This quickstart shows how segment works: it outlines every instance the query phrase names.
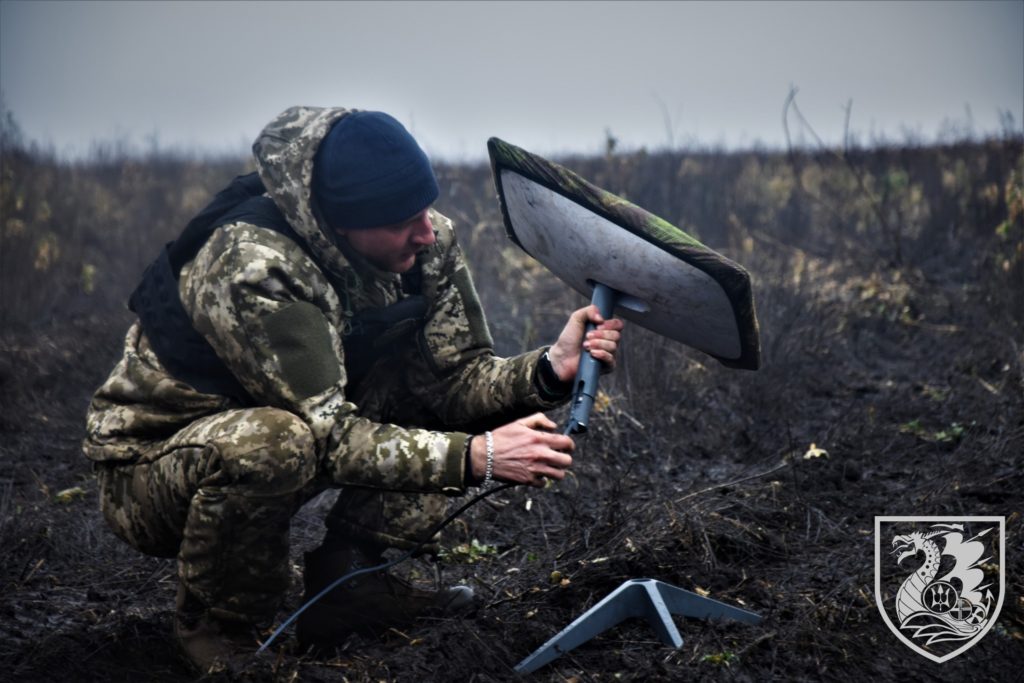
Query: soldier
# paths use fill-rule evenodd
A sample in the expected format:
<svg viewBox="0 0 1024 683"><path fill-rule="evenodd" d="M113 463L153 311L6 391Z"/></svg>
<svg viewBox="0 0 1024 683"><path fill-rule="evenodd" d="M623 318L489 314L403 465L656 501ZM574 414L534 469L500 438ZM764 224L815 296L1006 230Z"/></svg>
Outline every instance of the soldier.
<svg viewBox="0 0 1024 683"><path fill-rule="evenodd" d="M235 179L149 267L130 302L139 319L127 332L123 356L90 404L84 450L97 469L103 515L118 537L146 554L177 558L179 582L174 629L185 654L201 671L255 648L255 627L272 619L288 583L289 521L302 504L329 487L343 489L327 516L324 543L305 557L304 580L307 598L350 569L378 564L385 548L437 547L428 533L444 514L447 497L492 480L542 486L546 479L561 479L572 463L573 442L540 412L567 400L582 345L612 368L623 323L601 318L595 306L576 310L552 346L508 359L495 357L484 315L450 221L431 208L439 190L428 159L400 122L380 112L297 107L284 111L262 131L253 147L258 173ZM349 633L395 624L432 610L451 611L471 601L470 588L424 591L382 571L334 591L299 619L300 643L322 647L340 643ZM598 324L584 341L586 321Z"/></svg>

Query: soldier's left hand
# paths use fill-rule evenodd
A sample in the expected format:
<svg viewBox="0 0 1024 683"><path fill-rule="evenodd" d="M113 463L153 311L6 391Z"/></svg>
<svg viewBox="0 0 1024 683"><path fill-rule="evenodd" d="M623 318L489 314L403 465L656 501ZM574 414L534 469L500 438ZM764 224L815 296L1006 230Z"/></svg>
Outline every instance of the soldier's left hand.
<svg viewBox="0 0 1024 683"><path fill-rule="evenodd" d="M616 354L624 325L623 321L615 318L604 320L596 305L589 305L572 313L567 324L549 351L549 357L554 371L563 382L571 382L575 377L580 362L581 346L592 353L595 359L602 363L607 372L615 368ZM585 328L588 321L598 326L587 334L584 340Z"/></svg>

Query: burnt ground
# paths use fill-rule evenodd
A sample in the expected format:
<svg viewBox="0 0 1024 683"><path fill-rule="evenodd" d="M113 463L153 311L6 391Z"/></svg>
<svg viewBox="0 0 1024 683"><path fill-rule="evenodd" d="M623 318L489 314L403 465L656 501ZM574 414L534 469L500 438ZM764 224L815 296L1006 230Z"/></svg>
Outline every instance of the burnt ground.
<svg viewBox="0 0 1024 683"><path fill-rule="evenodd" d="M455 552L440 563L445 580L467 579L484 599L483 608L465 619L422 622L376 640L352 638L336 659L288 655L269 663L255 663L248 677L287 680L507 680L513 665L627 578L655 578L757 611L766 618L758 627L681 621L685 642L679 651L663 646L643 622L628 622L534 674L537 680L681 679L762 680L1014 680L1024 666L1024 576L1021 572L1024 492L1020 338L1012 336L1013 325L959 280L906 282L906 277L843 279L823 265L823 272L805 269L815 296L794 310L790 348L766 349L766 367L756 374L737 373L637 330L593 432L582 438L574 476L547 490L512 490L476 507L444 535L449 548L475 540L489 547L466 557ZM141 556L108 534L96 508L96 481L78 450L85 404L115 356L125 318L80 317L3 339L2 597L0 601L0 660L7 680L190 680L170 636L175 574L173 561ZM912 653L884 627L873 599L873 516L880 515L1003 515L1007 517L1006 596L997 625L974 649L940 666ZM317 506L310 505L295 523L295 562L318 541ZM890 320L877 306L914 300L918 317ZM660 374L682 367L685 380L673 388ZM804 458L812 442L829 451L826 457Z"/></svg>
<svg viewBox="0 0 1024 683"><path fill-rule="evenodd" d="M756 373L729 370L703 355L633 328L591 433L581 438L572 477L545 490L511 489L475 507L443 534L449 551L436 565L444 582L469 581L483 600L479 611L462 619L428 620L373 638L352 637L334 657L296 653L290 631L273 657L252 662L240 679L293 681L495 681L515 679L511 667L628 578L654 578L756 611L765 618L758 626L677 620L686 643L678 650L662 645L645 623L629 620L532 675L538 681L665 680L786 681L1020 680L1024 671L1024 357L1019 263L1008 272L995 243L960 241L934 262L880 267L853 254L816 255L754 231L730 254L753 273L763 334L764 367ZM98 514L96 481L79 448L88 397L113 365L128 318L119 308L78 306L50 321L0 331L0 670L5 680L183 681L195 679L177 652L171 633L175 562L142 556L113 537ZM874 520L877 515L997 515L1006 517L1005 595L996 625L976 646L945 664L936 664L910 651L885 626L874 601ZM533 274L510 305L495 288L481 290L500 349L506 352L547 340L576 300L560 286ZM301 554L319 540L321 502L304 507L294 526L295 586L299 586ZM490 272L476 233L462 236L479 274ZM294 587L276 623L299 605ZM813 443L828 454L808 458ZM476 551L458 551L476 539Z"/></svg>

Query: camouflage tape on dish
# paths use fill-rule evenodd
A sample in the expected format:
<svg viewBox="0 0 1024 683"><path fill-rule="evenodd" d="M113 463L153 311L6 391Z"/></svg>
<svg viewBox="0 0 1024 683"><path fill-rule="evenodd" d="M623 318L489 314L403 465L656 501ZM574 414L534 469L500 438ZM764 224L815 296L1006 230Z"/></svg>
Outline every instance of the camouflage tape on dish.
<svg viewBox="0 0 1024 683"><path fill-rule="evenodd" d="M642 252L659 255L659 263L628 263L633 272L686 265L686 270L715 285L715 295L721 299L722 306L708 318L687 320L690 326L718 327L717 333L729 338L727 344L702 343L698 335L688 336L687 332L677 333L647 316L620 308L617 314L708 353L728 367L756 370L760 365L759 331L749 275L744 268L706 246L674 225L618 196L590 183L568 169L497 138L491 138L487 144L506 229L510 239L572 286L588 296L585 281L599 278L589 272L567 274L565 264L558 262L561 257L546 253L546 239L559 237L553 231L561 229L578 231L561 245L577 250L589 235L576 216L565 216L564 225L543 224L547 235L531 235L530 247L521 239L527 232L515 203L516 188L508 180L519 177L554 194L559 201L548 209L554 211L564 210L571 202L600 219L582 223L587 226L611 224ZM618 258L618 265L642 257L630 255L631 248L607 256L589 254L573 263L576 270L592 268L608 273L616 264L603 264ZM694 316L693 308L684 306L666 293L659 301L648 302L661 307L661 316ZM513 217L521 218L518 226ZM687 280L696 283L698 277Z"/></svg>

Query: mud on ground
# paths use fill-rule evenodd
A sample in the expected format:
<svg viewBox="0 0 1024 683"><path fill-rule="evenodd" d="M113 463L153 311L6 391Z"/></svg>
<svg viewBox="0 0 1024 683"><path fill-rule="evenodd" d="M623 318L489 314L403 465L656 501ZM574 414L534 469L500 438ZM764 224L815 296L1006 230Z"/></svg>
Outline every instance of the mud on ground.
<svg viewBox="0 0 1024 683"><path fill-rule="evenodd" d="M537 681L675 680L784 681L1019 680L1024 667L1024 356L1021 308L983 244L930 267L867 267L855 257L820 257L754 234L750 243L730 253L753 272L764 333L765 368L756 373L732 372L710 359L634 328L591 433L582 438L572 477L543 491L514 489L480 504L445 532L446 555L436 564L445 582L469 581L483 600L480 610L462 619L426 620L376 639L353 637L335 656L315 658L295 652L290 632L275 656L255 662L238 676L246 680L317 681L497 681L514 679L514 665L628 578L653 578L758 612L765 618L758 626L678 620L685 642L678 651L660 643L646 623L629 621L535 673ZM116 359L128 317L114 308L0 333L0 670L6 680L182 681L195 678L177 653L170 633L176 572L173 561L144 557L111 536L97 510L96 482L79 449L86 401ZM1006 517L1005 597L993 630L968 652L940 666L910 651L885 627L875 603L873 518L877 515L997 515ZM482 292L499 340L531 321L521 340L544 339L577 301L540 278L513 313L496 305L497 293ZM319 542L321 501L304 508L294 526L295 585L276 623L298 606L301 554Z"/></svg>

